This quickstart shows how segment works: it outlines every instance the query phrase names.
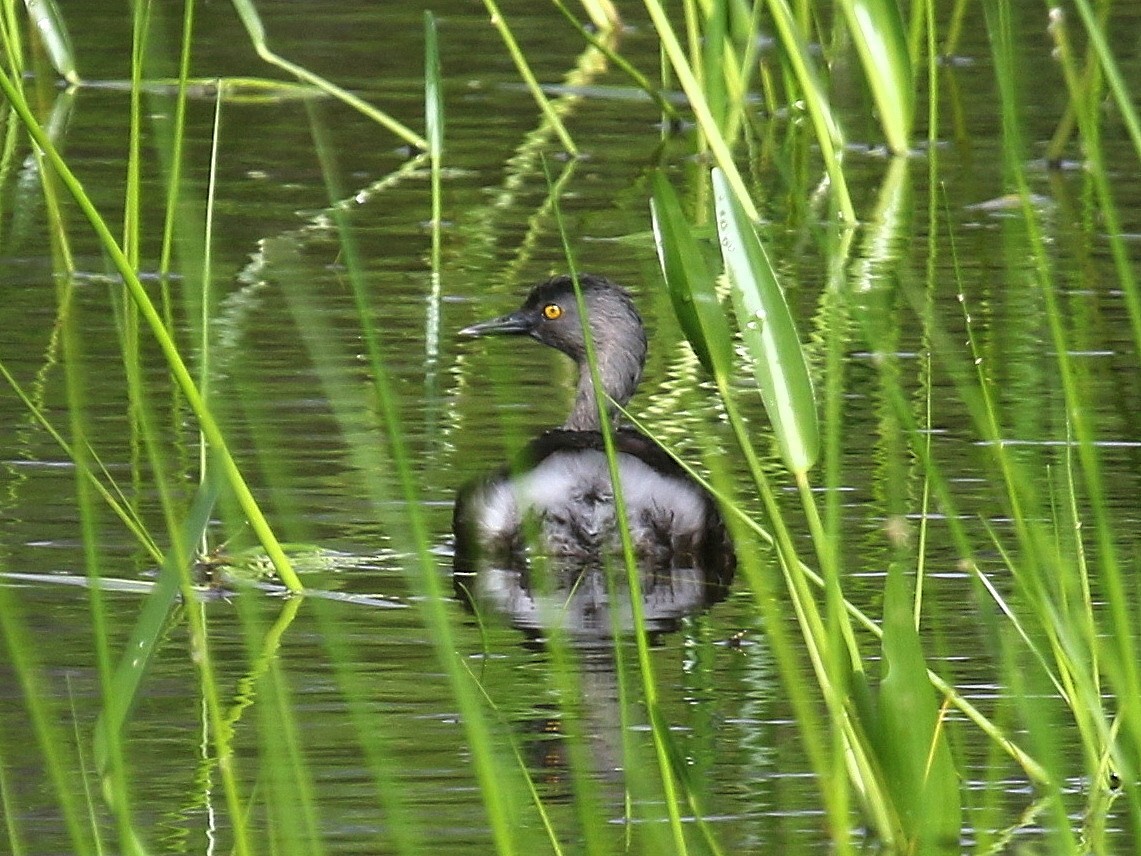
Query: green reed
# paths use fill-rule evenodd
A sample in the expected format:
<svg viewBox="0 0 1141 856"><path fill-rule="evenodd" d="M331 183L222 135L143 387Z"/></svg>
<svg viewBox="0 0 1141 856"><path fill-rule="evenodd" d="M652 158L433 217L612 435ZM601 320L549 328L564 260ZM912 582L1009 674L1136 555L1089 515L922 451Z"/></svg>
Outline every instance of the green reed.
<svg viewBox="0 0 1141 856"><path fill-rule="evenodd" d="M662 786L674 853L688 853L688 847L682 823L680 797L671 759L669 726L660 713L657 684L654 676L644 610L640 572L630 531L626 506L623 496L613 429L608 412L608 405L599 373L595 344L589 330L586 304L578 284L578 272L557 201L554 208L556 226L562 239L570 273L575 285L575 295L583 328L588 368L591 376L611 482L614 490L613 499L621 542L622 554L629 594L641 689L653 739L659 779ZM620 629L615 620L615 648L621 644Z"/></svg>
<svg viewBox="0 0 1141 856"><path fill-rule="evenodd" d="M1028 570L1035 573L1028 612L1048 642L1063 685L1060 692L1083 742L1087 775L1096 785L1090 792L1094 802L1109 789L1108 771L1119 777L1135 823L1141 816L1137 788L1141 741L1141 713L1133 702L1139 689L1138 646L1132 616L1136 611L1128 584L1118 522L1106 504L1103 465L1097 443L1099 431L1090 421L1085 404L1087 394L1082 373L1072 357L1075 332L1060 299L1043 226L1030 200L1017 102L1014 38L1006 10L987 5L987 22L1000 85L1008 176L1022 203L1020 211L1062 387L1068 435L1077 455L1068 452L1063 464L1069 486L1063 496L1070 511L1057 538L1035 542L1037 557ZM1102 213L1113 217L1096 126L1082 118L1082 140ZM1092 569L1084 560L1082 520L1087 517L1094 523L1089 545L1098 557ZM1089 594L1091 571L1105 605L1096 611ZM1058 556L1055 545L1058 540L1075 545ZM1132 299L1128 293L1130 279L1124 279L1127 306ZM1071 65L1066 78L1075 79Z"/></svg>
<svg viewBox="0 0 1141 856"><path fill-rule="evenodd" d="M427 143L422 136L356 95L299 65L288 60L270 49L266 30L254 2L250 0L233 0L233 4L255 50L264 61L285 71L304 83L314 87L322 92L347 104L397 136L416 149L427 149Z"/></svg>
<svg viewBox="0 0 1141 856"><path fill-rule="evenodd" d="M423 613L462 715L464 724L497 850L502 853L516 853L520 847L515 822L517 814L517 781L505 777L478 692L461 663L431 545L431 537L423 514L411 455L404 439L398 401L388 380L380 338L361 274L362 266L346 221L341 216L335 215L355 303L373 377L373 386L379 406L379 423L388 441L388 462L393 471L396 483L392 486L403 501L405 519L394 530L409 530L415 564L407 569L414 590L423 594ZM328 160L333 151L318 138L317 148L327 180L335 182L336 172ZM336 184L330 184L330 202L344 197ZM376 512L381 513L384 503L382 494L375 499Z"/></svg>
<svg viewBox="0 0 1141 856"><path fill-rule="evenodd" d="M531 69L529 62L517 42L505 18L494 0L483 0L492 22L503 40L506 49L515 64L520 76L546 119L555 131L568 154L577 155L578 151L573 139L561 121L558 112L554 110Z"/></svg>
<svg viewBox="0 0 1141 856"><path fill-rule="evenodd" d="M31 112L21 92L5 77L0 74L0 86L29 134L44 153L46 160L86 217L125 284L132 302L137 307L168 362L173 377L201 424L203 430L219 458L223 472L283 577L293 588L300 588L300 583L292 573L289 561L281 549L245 480L229 452L221 430L202 397L187 368L186 363L128 258L85 192L83 186L71 171Z"/></svg>
<svg viewBox="0 0 1141 856"><path fill-rule="evenodd" d="M691 204L688 218L671 179L656 171L650 180L654 228L666 285L682 328L716 387L756 494L747 497L716 464L707 485L720 499L741 551L741 570L772 648L838 852L852 852L860 815L893 852L955 852L964 822L979 830L977 853L1009 839L994 829L1044 823L1053 853L1112 852L1105 819L1113 801L1123 801L1134 833L1141 829L1141 687L1132 617L1138 611L1121 516L1107 505L1104 469L1081 367L1070 356L1083 330L1059 295L1045 226L1031 199L1018 106L1018 46L1006 4L984 3L1004 126L1008 187L1020 203L1007 257L1030 257L1062 389L1066 444L1058 455L1018 456L1003 443L1018 420L1036 417L1001 402L994 389L1003 376L974 317L981 309L959 282L961 317L942 317L936 306L936 235L949 225L934 191L928 204L928 267L922 282L882 270L896 259L878 250L906 233L911 178L901 157L888 162L876 202L858 211L846 188L840 123L829 102L828 63L812 55L811 3L687 4L684 22L647 0L648 12L718 170L698 173L682 194ZM84 770L83 736L64 738L26 618L12 590L0 585L0 622L33 732L74 852L147 852L131 778L131 708L182 594L212 744L201 775L221 775L234 852L322 852L322 811L280 650L299 611L312 608L389 834L375 846L408 854L432 851L431 827L405 799L391 721L370 706L367 680L325 603L302 597L278 604L251 591L235 596L246 650L241 692L231 701L218 683L209 616L189 569L215 505L241 505L290 590L303 590L289 559L225 445L224 422L209 394L210 264L201 272L199 375L171 331L174 307L160 313L139 281L144 97L149 82L146 8L135 10L124 222L117 240L11 77L0 74L5 100L44 155L41 179L55 243L68 395L68 430L51 427L77 471L78 515L90 584L93 648L105 701L85 782L98 777L115 822L110 834L85 810L69 778ZM573 851L577 833L588 852L605 852L612 840L574 716L580 689L573 645L552 633L550 682L567 713L577 832L563 830L526 768L506 718L460 651L439 576L401 414L351 229L344 215L334 148L313 109L314 141L373 383L367 396L342 373L355 357L339 347L301 278L283 274L281 288L365 486L371 513L403 538L403 566L458 710L496 852ZM830 180L827 206L844 224L865 221L859 234L827 217L814 235L830 259L828 287L811 322L794 326L776 274L756 233L760 191L741 167L757 123L743 96L760 85L769 104L804 98L811 132L789 133L800 155L812 149ZM71 262L59 195L65 190L82 209L127 287L119 311L125 374L142 452L133 470L160 493L164 533L151 532L99 461L85 402L81 328L69 305ZM901 538L890 551L878 621L851 603L839 499L845 348L878 352L876 400L886 519L902 521L918 502L920 537L914 547ZM626 571L635 613L634 658L615 640L629 793L665 796L662 816L645 811L656 852L720 851L661 709L625 526ZM954 43L965 3L942 34L931 2L908 38L897 4L847 0L841 7L845 29L863 65L889 150L907 152L915 113L913 72L925 57L931 92L937 91L936 43ZM444 110L434 19L426 18L426 131L422 138L349 93L273 54L254 4L235 2L259 56L371 116L388 131L430 153L433 269L440 267ZM1064 26L1053 29L1088 172L1092 213L1102 220L1137 344L1141 342L1141 302L1104 160L1100 127ZM170 389L184 396L218 459L190 501L181 501L142 373L140 338L147 329L159 344L168 365ZM98 547L105 504L162 566L123 652L113 650L100 588L107 564ZM932 429L948 406L965 408L992 467L988 486L1012 524L1010 532L966 522ZM970 620L997 641L994 669L1009 697L989 716L961 696L932 656L944 621ZM180 175L194 3L186 3L176 118L168 141L162 271L189 271L195 262L176 259L175 245L211 247L209 221L188 220ZM971 573L981 605L976 616L943 616L926 596L928 511L941 510L959 563ZM1034 818L1004 818L997 800L972 805L962 786L964 749L982 737L993 783L1011 762L1042 790ZM1134 147L1141 151L1129 90L1086 3L1078 0L1078 15ZM540 155L554 140L573 153L560 104L548 101L532 80L546 119L512 163L512 179L540 179ZM763 433L743 420L732 319L751 357L755 396L764 401L780 452L768 453ZM573 162L550 187L512 266L520 265L545 230L561 233L572 270L576 267L557 203L574 174ZM78 80L59 11L49 2L34 7L59 74ZM924 361L919 379L907 379L898 358L902 310L922 318ZM266 240L263 258L274 271L304 270L305 230ZM713 217L730 276L719 284L692 232ZM0 793L12 852L33 851L10 810L10 779L0 755ZM9 69L23 68L18 22L10 2L0 18ZM777 32L780 63L755 68L755 38L762 23ZM459 227L493 241L498 207L488 206ZM1074 825L1065 784L1084 779L1085 826ZM0 366L34 419L51 424L36 401ZM649 724L652 752L633 747L629 732L638 721ZM235 738L253 732L259 754L238 760ZM954 402L935 400L934 374L951 378ZM938 141L939 106L930 96L927 139ZM807 171L790 174L791 191L808 197ZM595 22L617 20L609 4L593 3ZM1082 748L1076 764L1059 745L1073 735ZM371 434L353 429L372 401ZM938 153L931 147L928 184L938 185ZM257 397L257 381L238 370L239 386ZM272 841L257 841L255 819L264 816ZM525 49L504 38L525 76ZM614 52L609 42L592 35L589 51ZM266 431L256 441L270 460L274 438ZM795 487L800 509L789 510L785 486ZM979 559L991 551L1001 557L998 570ZM683 820L683 810L698 818L696 834ZM858 240L860 265L846 264Z"/></svg>
<svg viewBox="0 0 1141 856"><path fill-rule="evenodd" d="M1037 574L1049 573L1074 592L1088 592L1089 586L1085 579L1087 564L1083 561L1075 564L1081 576L1071 579L1068 575L1069 566L1046 560L1047 541L1051 536L1033 522L1036 518L1037 499L1027 488L1036 481L1021 469L1003 449L1003 434L994 402L987 393L991 380L984 367L978 370L974 379L963 376L963 391L970 399L974 398L980 407L974 411L977 423L993 445L1000 468L1001 481L1009 498L1020 540L1033 558L1028 569L1032 575L1027 576L1013 558L1009 559L1012 572L1027 585L1026 594L1031 596L1032 613L1040 626L1055 640L1051 646L1066 683L1054 683L1063 699L1069 699L1068 704L1074 714L1079 733L1085 735L1091 780L1103 783L1102 787L1095 787L1094 796L1102 794L1106 777L1106 760L1111 756L1116 758L1118 753L1108 751L1105 741L1118 729L1119 720L1111 722L1099 713L1101 706L1095 687L1098 683L1097 650L1099 646L1096 637L1081 633L1088 640L1079 648L1075 648L1072 641L1066 640L1073 635L1070 631L1096 626L1090 608L1088 595L1078 597L1072 602L1077 612L1067 618L1064 611L1060 615L1049 591L1056 586ZM889 840L896 840L891 827L899 824L900 841L919 840L930 834L945 838L949 829L956 828L955 812L949 812L941 821L931 807L946 806L954 793L954 773L951 757L939 736L944 727L939 719L931 719L925 730L921 727L919 734L927 733L928 739L910 747L897 742L883 745L892 747L896 760L874 748L875 738L869 748L873 755L879 752L879 768L888 776L885 781L899 783L909 781L914 784L894 789L892 793L883 792L878 796L868 790L868 781L858 773L854 773L867 810L876 815L877 811L888 807L886 803L878 809L874 802L881 800L894 804L894 821L889 819L890 815L880 815L879 830ZM1111 626L1116 627L1119 651L1116 661L1124 667L1119 669L1124 682L1116 696L1120 705L1122 700L1132 697L1133 677L1130 664L1135 662L1134 650L1135 642L1128 641L1121 634L1123 614L1115 611L1125 607L1130 598L1115 581L1120 577L1117 567L1115 540L1110 527L1107 513L1097 500L1103 493L1097 481L1099 469L1096 452L1090 441L1089 427L1080 424L1080 414L1086 411L1081 402L1081 391L1075 384L1077 377L1068 357L1067 336L1059 322L1063 314L1050 298L1053 287L1046 263L1047 255L1039 248L1033 253L1038 262L1043 291L1047 297L1048 316L1052 321L1056 353L1060 361L1061 373L1070 403L1067 410L1079 420L1075 433L1078 451L1077 458L1081 463L1080 469L1085 475L1089 486L1084 495L1093 498L1093 510L1098 553L1102 556L1101 569L1106 575L1105 579L1113 593L1111 615L1115 616ZM885 607L884 629L895 628L891 633L885 633L884 657L886 662L914 662L905 669L906 677L901 674L899 665L894 666L881 685L881 712L884 704L891 710L890 694L900 699L893 705L900 711L914 709L914 699L930 695L930 688L924 689L927 679L918 638L907 629L908 623L890 616L901 616L910 610L914 615L916 625L924 620L918 588L914 596L899 587L902 580L898 563L893 565L898 570L889 570L887 600ZM711 353L720 349L710 342L706 331L695 331L694 321L685 319L693 317L693 308L711 304L708 297L703 299L695 293L675 304L689 338L708 367ZM1016 131L1018 118L1008 109L1018 101L1008 84L1015 78L1009 64L996 63L1002 72L999 77L1004 106L1008 108L1006 116L1008 130ZM1079 532L1080 520L1076 495L1071 489L1064 504L1070 511L1064 520L1060 520L1055 529L1055 537L1064 538L1066 531ZM864 727L873 730L867 735L871 738L877 728L886 728L883 737L894 732L897 736L895 740L912 732L914 723L901 719L895 726L887 725L881 720L878 726L864 716ZM862 323L868 330L869 345L878 350L887 347L882 332L875 332L875 328L884 326L882 321L874 320L876 316L868 316ZM992 33L992 44L1002 51L997 55L1001 58L1010 58L1009 31L996 28ZM802 605L798 610L802 626L806 626L806 642L820 635L822 625L816 623ZM921 798L918 803L908 804L912 796L923 794L922 781L937 782L943 793L941 799ZM1110 237L1115 245L1115 258L1120 260L1118 269L1122 271L1122 281L1128 285L1133 281L1125 255L1116 237ZM929 468L924 479L924 497L928 496L932 485L931 477L935 477L937 486L939 477L930 456L929 445L923 458ZM884 31L890 33L895 52L902 58L904 56L897 22L891 19ZM914 637L893 655L888 644L893 636L904 640L910 633ZM1057 771L1050 773L1043 770L1037 761L1026 769L1033 769L1038 776L1045 774L1049 781L1056 782ZM684 260L674 263L674 278L663 256L667 282L676 277L679 270L686 266ZM914 772L901 777L899 771L892 773L890 767L902 763L912 764ZM827 670L821 671L819 665L817 671L825 697L829 697ZM1029 199L1024 178L1015 186L1022 199ZM659 235L659 253L663 252L663 243L668 246L678 238ZM769 407L770 416L774 421L774 429L779 439L782 433L780 421ZM845 720L834 705L833 714L835 727L841 727ZM1034 221L1034 211L1027 203L1022 210L1031 225ZM1021 152L1021 146L1015 137L1007 148L1010 153ZM904 125L909 124L909 107L901 106L898 111L905 120ZM793 352L789 357L774 357L793 364L801 359ZM1083 665L1089 656L1093 656L1094 672L1090 673ZM889 132L889 136L897 141L892 146L899 150L907 147L898 143L901 138ZM975 550L963 539L964 555L970 556ZM674 35L668 32L663 37L668 51ZM738 311L739 325L747 332L747 314L743 320ZM937 487L936 491L942 500L948 499L944 487ZM715 103L721 97L715 92L709 92L709 103ZM817 141L822 144L830 134L817 133ZM1019 164L1023 162L1016 154L1011 154L1011 164ZM1086 124L1087 137L1093 137L1094 125ZM832 587L831 602L836 603L839 591ZM983 361L976 352L974 358L976 366L983 366ZM931 712L928 716L934 716L933 700L925 703ZM988 725L988 732L1005 743L1006 739L991 730ZM890 222L879 217L877 229ZM933 355L935 359L944 359L944 354L937 350ZM1072 472L1074 461L1070 457L1066 472ZM1092 722L1083 725L1089 713L1095 714ZM787 50L793 39L785 35L784 40ZM1011 168L1016 176L1022 174L1021 167ZM659 194L656 211L660 213L662 201ZM823 532L813 536L819 542L823 540ZM757 264L758 269L768 271L768 265ZM913 608L907 611L902 607L907 603L912 603ZM1121 712L1127 716L1131 708L1127 705ZM932 754L933 747L940 744L944 747ZM929 409L926 421L930 421L930 400L925 406ZM826 553L818 557L827 565ZM993 17L1002 24L1001 15L997 13ZM934 757L940 758L935 767L931 766ZM729 398L723 387L721 391L723 399ZM1034 649L1024 631L1022 637ZM692 257L693 250L679 254ZM1014 612L1010 610L1011 620L1017 622ZM921 832L929 823L933 824L927 832ZM795 600L799 599L794 589L790 589ZM953 352L954 346L945 343L946 348ZM655 17L655 23L661 28L661 20ZM896 78L901 81L910 75L901 75ZM841 249L841 257L847 256L847 250ZM925 755L928 760L915 766ZM693 99L695 94L687 89L687 94ZM858 691L854 700L859 708ZM806 501L811 508L811 498L806 496ZM1080 550L1081 540L1080 535L1076 545ZM846 692L841 690L841 698L846 698ZM783 14L785 10L779 9L775 14ZM946 686L939 686L940 691L946 691ZM1102 199L1108 199L1108 195L1103 192ZM1127 300L1133 299L1127 290ZM831 615L838 614L833 607ZM897 696L902 689L904 697ZM948 700L955 701L952 693ZM935 135L933 126L929 133ZM883 105L877 92L877 100ZM1102 173L1099 168L1094 175ZM675 291L671 282L671 293ZM935 69L933 63L928 69ZM1076 96L1080 90L1074 89ZM719 225L723 218L719 215ZM933 37L928 44L935 42Z"/></svg>

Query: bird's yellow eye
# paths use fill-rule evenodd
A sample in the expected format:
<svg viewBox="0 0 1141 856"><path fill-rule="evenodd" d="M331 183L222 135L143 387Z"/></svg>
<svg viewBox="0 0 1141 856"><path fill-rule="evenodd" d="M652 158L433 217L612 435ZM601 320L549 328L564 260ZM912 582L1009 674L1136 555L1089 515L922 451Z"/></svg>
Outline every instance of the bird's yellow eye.
<svg viewBox="0 0 1141 856"><path fill-rule="evenodd" d="M563 313L562 307L554 303L549 303L543 307L542 313L547 320L557 320Z"/></svg>

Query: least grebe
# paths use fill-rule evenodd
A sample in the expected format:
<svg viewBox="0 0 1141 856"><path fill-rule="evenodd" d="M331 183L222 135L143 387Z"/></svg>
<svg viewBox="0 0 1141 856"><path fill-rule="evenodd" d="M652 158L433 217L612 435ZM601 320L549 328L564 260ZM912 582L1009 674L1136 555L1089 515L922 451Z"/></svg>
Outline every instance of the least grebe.
<svg viewBox="0 0 1141 856"><path fill-rule="evenodd" d="M467 598L479 593L525 625L536 622L525 616L538 602L529 584L529 551L536 547L557 570L554 589L584 598L583 571L600 569L607 557L620 551L616 509L573 280L561 274L535 286L518 311L461 329L464 336L524 335L562 351L575 361L579 370L576 398L563 427L541 433L511 464L464 486L457 497L454 516L456 585ZM643 577L643 596L658 598L659 614L676 616L721 599L732 577L737 560L713 498L652 440L629 427L618 427L614 433L618 466L632 539ZM623 406L631 399L641 378L648 345L643 323L627 291L602 276L578 276L603 391L613 403ZM582 613L596 615L599 605L589 596ZM564 602L563 615L572 617Z"/></svg>
<svg viewBox="0 0 1141 856"><path fill-rule="evenodd" d="M535 286L521 307L510 314L470 326L460 331L460 335L476 337L490 335L527 335L568 355L579 367L579 378L574 405L562 429L570 431L600 431L599 417L573 281L570 276L559 275ZM616 404L623 406L631 399L641 378L647 350L647 341L642 320L627 291L604 277L583 274L578 277L593 340L599 376L605 393Z"/></svg>

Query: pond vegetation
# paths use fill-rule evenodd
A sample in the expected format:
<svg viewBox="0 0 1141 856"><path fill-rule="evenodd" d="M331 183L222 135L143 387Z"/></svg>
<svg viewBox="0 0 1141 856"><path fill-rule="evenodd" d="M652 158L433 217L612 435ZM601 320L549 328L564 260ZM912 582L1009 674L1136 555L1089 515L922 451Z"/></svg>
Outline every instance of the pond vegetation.
<svg viewBox="0 0 1141 856"><path fill-rule="evenodd" d="M0 787L6 842L11 853L196 852L211 843L228 852L720 853L794 851L1121 853L1141 842L1141 692L1136 491L1141 323L1136 261L1141 135L1133 93L1141 19L1116 5L870 0L693 0L670 4L552 3L548 22L580 52L561 86L548 85L508 9L484 0L485 11L537 118L502 167L508 177L481 206L458 212L447 194L464 167L451 162L447 11L423 12L420 121L302 66L271 48L272 17L251 0L232 0L241 37L264 64L239 77L196 78L195 1L174 21L147 2L131 5L128 80L86 80L66 4L3 1L2 258L11 278L34 242L51 266L37 285L40 315L12 321L39 331L38 365L5 346L0 365L20 425L7 428L6 516L29 516L26 461L66 463L75 567L27 572L17 563L16 524L1 535L0 630L4 639ZM523 414L465 426L447 414L465 389L488 390L472 362L450 363L447 270L463 252L522 296L537 241L552 246L551 266L569 273L585 318L575 174L588 159L573 120L585 101L610 97L655 105L659 127L631 126L623 144L653 153L630 186L604 192L638 197L643 225L613 240L659 262L644 268L684 338L667 407L700 414L687 423L606 401L591 336L583 354L601 417L613 410L670 456L669 466L717 499L737 553L733 634L696 616L655 624L621 498L622 439L607 418L595 419L617 497L618 549L599 568L612 623L587 642L559 621L527 629L540 654L508 677L494 665L519 638L475 598L455 598L438 510L446 490L425 486L423 460L492 423L518 451L532 425ZM300 104L328 200L299 224L261 237L236 283L215 268L227 109L253 101ZM258 301L273 302L293 325L359 508L384 534L384 558L330 549L305 537L319 512L289 487L291 459L320 450L267 417L270 391L231 340L258 338ZM743 650L767 664L766 692L780 694L785 748L803 782L728 783L705 768L742 729L682 723L692 705L663 672L661 637L687 622L694 657ZM420 199L391 241L416 240L427 289L404 307L421 325L417 388L394 353L388 296L378 297L359 207L399 186ZM1003 187L967 216L948 190L947 141L971 140L954 87L964 26L985 46L995 129L984 150L999 159ZM76 92L123 91L126 168L111 191L73 166L68 122ZM404 723L350 611L384 644L386 615L414 636L435 716ZM84 648L66 655L96 676L89 696L61 687L42 602L72 582L70 620L84 622ZM294 685L319 673L343 753L353 756L350 816L308 732L316 715ZM329 111L408 153L390 172L357 187ZM171 683L196 703L199 732L155 738L146 725ZM508 262L471 247L522 196L535 202ZM1024 91L1046 73L1059 84L1049 142L1028 134ZM531 690L549 716L554 767L536 762L518 692ZM93 388L107 372L110 339L126 437L109 438ZM431 741L447 742L471 778L407 772ZM149 787L165 739L195 772L181 792ZM851 449L875 461L874 498L852 512ZM622 15L633 16L660 48L658 65L625 53ZM967 253L980 217L995 217L993 267L980 271ZM330 317L313 282L316 254L333 269L344 306ZM1028 18L1054 49L1049 71L1034 71L1025 41ZM441 830L432 813L449 798L476 809ZM362 573L377 562L402 574L399 588ZM861 111L870 142L855 146L844 130ZM862 416L851 413L856 382L871 389ZM85 325L94 317L114 335L94 341ZM171 817L203 817L196 837ZM191 170L188 150L210 155Z"/></svg>

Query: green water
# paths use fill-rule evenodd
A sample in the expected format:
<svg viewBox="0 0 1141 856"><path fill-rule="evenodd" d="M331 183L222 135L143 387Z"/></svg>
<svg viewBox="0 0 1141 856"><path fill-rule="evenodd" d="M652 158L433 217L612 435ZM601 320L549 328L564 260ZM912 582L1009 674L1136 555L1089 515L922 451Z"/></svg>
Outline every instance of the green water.
<svg viewBox="0 0 1141 856"><path fill-rule="evenodd" d="M333 101L228 101L223 105L214 238L212 392L237 458L279 535L334 552L315 587L371 600L306 599L281 639L276 668L289 689L327 853L391 852L387 828L323 639L334 627L362 678L363 706L382 724L410 814L432 835L430 853L488 852L489 837L455 704L402 571L410 548L386 465L354 304L335 236L317 215L329 202L312 139L315 125L331 135L357 246L445 588L449 590L452 497L463 482L500 464L537 432L561 422L571 400L573 372L565 358L528 341L458 342L458 328L514 308L530 284L566 267L538 154L560 171L565 162L478 3L434 4L439 19L447 116L442 247L438 283L431 269L427 167L385 183L408 159L400 141ZM851 324L828 313L827 260L806 195L818 179L816 162L799 162L780 119L762 126L748 167L763 214L763 232L819 374L831 343L844 353L842 488L847 596L874 616L896 532L915 534L919 481L880 384L884 359L918 402L926 333L913 301L927 266L928 196L937 194L938 291L925 297L953 342L967 336L959 285L1012 442L1045 475L1066 444L1065 415L1047 328L1016 212L988 203L1004 194L1000 130L982 33L965 40L962 64L948 71L942 109L955 120L939 143L935 186L922 150L896 175L902 223L886 250L856 243L853 305L872 304L895 319L873 349ZM827 849L822 808L750 594L739 581L725 600L657 638L653 656L665 711L726 853ZM694 464L734 446L713 394L670 313L649 234L647 169L665 162L680 187L695 170L688 138L661 144L654 105L626 93L627 80L598 61L573 81L591 93L559 100L581 153L561 202L579 268L607 275L631 289L649 329L650 359L632 410ZM45 691L72 732L88 735L101 705L87 589L78 519L74 468L12 393L0 391L0 570L30 632ZM1137 573L1141 381L1116 276L1080 169L1031 173L1094 413L1110 506ZM139 824L159 852L202 852L215 831L214 790L202 781L204 716L184 626L175 623L158 654L127 732ZM353 89L415 128L421 126L422 8L414 4L337 3L314 19L310 4L260 3L273 46L286 57ZM125 385L115 311L123 299L78 213L68 213L80 277L72 285L69 321L80 330L87 427L98 455L155 531L163 525ZM56 325L60 318L41 201L15 171L3 176L0 275L5 311L0 358L62 430L69 419ZM521 742L542 790L562 812L570 784L560 742L547 732L556 698L546 682L548 655L505 621L479 626L459 602L448 605L459 644ZM981 607L944 528L935 523L928 546L928 648L943 674L986 711L1002 704L989 642L962 616ZM84 87L71 96L48 86L43 109L67 109L68 126L57 142L107 218L115 223L123 201L127 92ZM68 847L26 719L22 688L0 656L0 763L30 853L64 853ZM945 374L932 385L934 450L970 527L1010 530L987 476L988 455ZM249 593L212 600L207 609L219 681L228 697L245 697L250 623L268 629L282 610L278 596ZM850 147L845 163L858 211L870 214L885 191L889 161L866 146L879 140L853 59L832 73ZM583 668L586 718L607 814L622 816L617 676L609 656L591 655ZM121 81L128 73L129 13L63 2L86 78ZM580 41L542 3L504 7L541 81L560 85L579 59ZM201 6L194 74L274 74L257 61L227 3ZM144 364L151 366L152 413L176 482L192 485L197 465L194 422L162 383L161 355L143 334ZM149 582L155 565L110 513L99 513L96 538L105 576ZM1117 202L1134 249L1141 230L1141 174L1124 134L1114 125L1105 139ZM1000 781L999 826L1011 825L1033 796L1020 770L979 773L991 760L981 744L960 746L969 790ZM1065 101L1062 86L1026 86L1026 135L1040 154ZM163 204L157 157L147 154L143 272L156 271ZM203 97L190 105L189 176L201 194L207 172L213 100ZM235 728L238 767L255 769L259 745L252 725L274 715L256 695ZM657 42L634 8L620 50L642 70L657 69ZM143 598L132 590L104 594L115 647L124 645ZM1124 67L1138 80L1141 16L1122 14L1112 34ZM1027 55L1049 67L1043 11L1020 2ZM187 338L196 304L174 278L168 292ZM759 400L744 400L759 449L767 429ZM147 100L147 114L168 115L174 102L162 94ZM217 528L217 536L246 547L252 534ZM393 512L374 515L377 477ZM1014 838L1037 841L1033 823Z"/></svg>

